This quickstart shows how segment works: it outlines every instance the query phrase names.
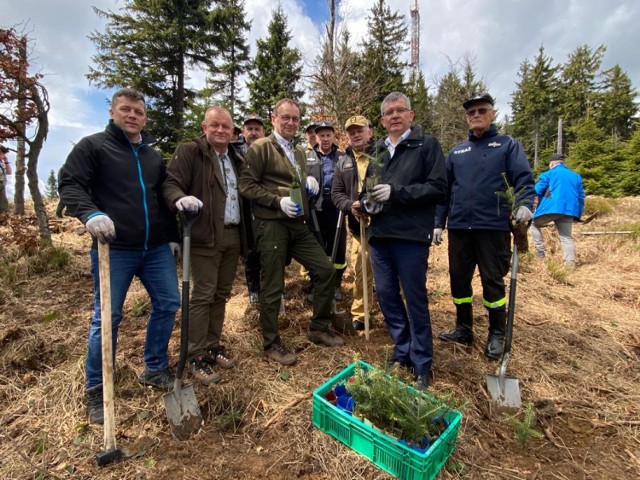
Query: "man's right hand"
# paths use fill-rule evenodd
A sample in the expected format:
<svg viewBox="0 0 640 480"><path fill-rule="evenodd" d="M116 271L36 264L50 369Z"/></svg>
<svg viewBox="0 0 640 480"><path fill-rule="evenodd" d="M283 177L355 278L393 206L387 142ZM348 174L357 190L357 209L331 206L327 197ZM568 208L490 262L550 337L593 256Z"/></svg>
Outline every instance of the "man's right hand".
<svg viewBox="0 0 640 480"><path fill-rule="evenodd" d="M434 228L433 235L433 242L435 245L439 245L442 243L443 229L444 228Z"/></svg>
<svg viewBox="0 0 640 480"><path fill-rule="evenodd" d="M366 215L362 210L360 201L354 201L350 207L350 211L359 222L361 218L366 217Z"/></svg>
<svg viewBox="0 0 640 480"><path fill-rule="evenodd" d="M281 209L287 216L291 218L295 218L301 212L301 208L296 202L292 201L290 197L283 197L280 201L280 205Z"/></svg>
<svg viewBox="0 0 640 480"><path fill-rule="evenodd" d="M175 206L179 211L187 211L196 213L200 209L203 207L203 202L194 196L185 196L180 198L180 199L176 201Z"/></svg>
<svg viewBox="0 0 640 480"><path fill-rule="evenodd" d="M92 236L93 236L103 243L108 243L114 240L116 235L114 222L105 214L99 214L88 220L85 226Z"/></svg>

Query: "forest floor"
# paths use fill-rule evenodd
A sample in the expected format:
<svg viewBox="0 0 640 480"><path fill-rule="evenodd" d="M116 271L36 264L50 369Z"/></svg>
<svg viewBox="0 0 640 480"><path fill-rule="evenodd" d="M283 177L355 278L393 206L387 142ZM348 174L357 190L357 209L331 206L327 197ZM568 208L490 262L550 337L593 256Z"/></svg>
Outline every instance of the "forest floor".
<svg viewBox="0 0 640 480"><path fill-rule="evenodd" d="M194 386L204 420L204 428L185 442L172 438L160 392L138 384L149 306L145 290L136 281L127 297L116 359L116 414L117 444L133 457L105 468L96 467L94 456L102 450L103 427L87 424L84 400L84 358L93 298L89 262L90 237L72 217L52 220L53 244L70 254L66 264L59 250L44 253L38 244L34 217L0 217L0 478L7 479L373 479L393 478L361 456L311 424L312 392L358 358L380 366L392 345L378 311L368 342L363 335L347 337L345 347L330 349L309 344L306 334L312 308L304 302L305 283L295 262L288 268L286 310L279 320L285 343L295 347L300 361L295 366L285 367L263 360L257 308L249 303L241 267L227 309L223 342L239 361L233 370L221 370L222 382L208 387ZM548 249L546 261L524 253L520 259L512 354L507 371L519 381L524 405L533 404L541 437L521 444L506 416L492 409L485 376L496 371L497 363L486 359L483 353L487 324L478 277L474 279L475 346L468 349L435 340L433 394L451 394L464 407L456 448L438 479L640 479L640 242L637 235L618 234L588 235L584 233L627 230L640 222L640 198L617 199L612 212L598 216L588 224L574 224L579 266L565 269L555 228L545 229ZM450 297L446 244L431 249L427 279L434 336L453 327L455 310ZM349 269L345 277L343 310L350 306L353 276ZM172 364L177 360L179 345L179 315L170 345Z"/></svg>

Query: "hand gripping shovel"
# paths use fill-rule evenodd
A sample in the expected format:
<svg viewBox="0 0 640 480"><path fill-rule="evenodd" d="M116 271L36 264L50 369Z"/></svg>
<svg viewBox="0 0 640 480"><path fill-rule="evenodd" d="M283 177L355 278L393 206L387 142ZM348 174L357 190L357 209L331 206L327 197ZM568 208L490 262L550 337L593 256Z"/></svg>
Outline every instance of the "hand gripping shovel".
<svg viewBox="0 0 640 480"><path fill-rule="evenodd" d="M99 274L101 325L102 365L103 389L104 426L104 451L95 454L98 466L104 466L126 457L122 450L116 447L115 430L115 417L113 367L112 320L110 282L109 244L98 241Z"/></svg>
<svg viewBox="0 0 640 480"><path fill-rule="evenodd" d="M498 371L498 375L487 374L487 386L490 397L499 407L503 407L509 409L517 409L521 407L521 397L518 379L514 377L506 377L506 370L511 346L515 306L518 263L517 245L514 245L510 285L508 312L505 336L505 341L503 353Z"/></svg>
<svg viewBox="0 0 640 480"><path fill-rule="evenodd" d="M183 270L182 293L182 312L180 346L180 352L173 391L163 396L167 418L170 424L173 436L179 440L187 440L191 434L199 430L203 421L198 402L192 385L183 386L182 383L188 348L189 310L190 257L190 245L191 227L201 214L201 209L197 213L179 212L183 225Z"/></svg>

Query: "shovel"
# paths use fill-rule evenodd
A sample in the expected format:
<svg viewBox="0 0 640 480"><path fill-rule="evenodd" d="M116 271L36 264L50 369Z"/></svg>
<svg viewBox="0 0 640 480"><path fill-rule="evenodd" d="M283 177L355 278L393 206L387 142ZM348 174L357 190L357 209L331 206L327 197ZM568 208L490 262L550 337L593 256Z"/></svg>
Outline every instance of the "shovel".
<svg viewBox="0 0 640 480"><path fill-rule="evenodd" d="M511 274L508 311L506 328L504 349L499 368L498 375L487 374L487 388L491 399L500 407L511 409L519 409L521 406L521 397L518 379L514 377L510 377L506 376L506 372L511 346L515 306L518 263L517 245L514 245Z"/></svg>
<svg viewBox="0 0 640 480"><path fill-rule="evenodd" d="M368 267L367 254L367 240L366 235L365 218L360 218L360 232L361 264L363 296L364 312L365 336L366 340L369 340L370 321L368 289L368 275L367 271Z"/></svg>
<svg viewBox="0 0 640 480"><path fill-rule="evenodd" d="M104 428L104 451L96 453L96 461L98 466L104 466L126 457L125 453L120 449L116 447L115 428L115 416L113 370L112 322L110 282L109 244L98 241L99 273L101 325L102 366L103 388Z"/></svg>
<svg viewBox="0 0 640 480"><path fill-rule="evenodd" d="M203 422L198 402L192 385L182 386L183 375L188 349L189 311L190 247L191 226L200 217L201 209L196 213L186 212L180 212L183 228L183 270L182 293L182 311L180 346L180 352L173 391L163 395L166 414L174 437L179 440L186 440L195 432L199 430Z"/></svg>

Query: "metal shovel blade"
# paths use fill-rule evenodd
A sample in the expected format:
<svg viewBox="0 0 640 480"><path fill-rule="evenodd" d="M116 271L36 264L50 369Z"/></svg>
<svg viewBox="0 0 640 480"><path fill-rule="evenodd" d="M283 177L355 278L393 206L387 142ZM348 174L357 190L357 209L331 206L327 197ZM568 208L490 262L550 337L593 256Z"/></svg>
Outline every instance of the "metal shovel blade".
<svg viewBox="0 0 640 480"><path fill-rule="evenodd" d="M487 374L486 379L488 392L492 400L500 407L511 409L519 409L522 405L518 378L512 377L505 376L506 370L506 366L508 358L508 352L500 366L498 375Z"/></svg>
<svg viewBox="0 0 640 480"><path fill-rule="evenodd" d="M202 415L192 385L180 387L179 386L169 393L163 395L163 400L168 421L170 425L173 436L179 440L185 440L202 427L203 423Z"/></svg>

